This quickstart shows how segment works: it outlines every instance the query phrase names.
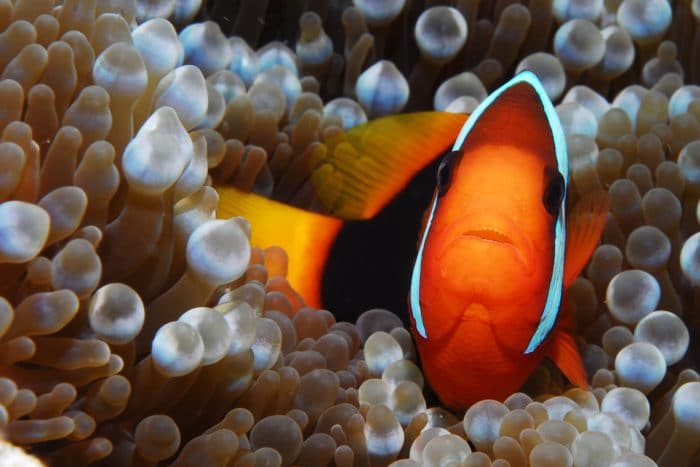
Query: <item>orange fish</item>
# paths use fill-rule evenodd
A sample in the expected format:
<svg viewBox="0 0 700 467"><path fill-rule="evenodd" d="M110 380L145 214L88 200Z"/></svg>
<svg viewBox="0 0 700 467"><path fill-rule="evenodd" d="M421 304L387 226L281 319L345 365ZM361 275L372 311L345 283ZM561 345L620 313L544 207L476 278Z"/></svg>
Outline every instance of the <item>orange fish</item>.
<svg viewBox="0 0 700 467"><path fill-rule="evenodd" d="M579 274L599 240L608 212L608 200L605 193L584 196L566 219L566 197L568 185L568 167L565 137L554 109L538 79L531 72L522 72L492 93L471 115L438 170L436 190L430 207L411 279L410 297L411 323L426 378L444 404L453 408L464 408L484 398L502 399L519 389L544 356L549 356L571 381L582 387L587 387L587 379L571 330L571 319L562 319L559 313L563 292Z"/></svg>

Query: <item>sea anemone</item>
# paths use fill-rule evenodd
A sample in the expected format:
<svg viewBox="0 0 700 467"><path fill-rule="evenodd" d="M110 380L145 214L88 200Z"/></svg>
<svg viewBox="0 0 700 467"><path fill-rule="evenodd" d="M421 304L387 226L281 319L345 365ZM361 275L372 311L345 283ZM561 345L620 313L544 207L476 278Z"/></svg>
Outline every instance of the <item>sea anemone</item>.
<svg viewBox="0 0 700 467"><path fill-rule="evenodd" d="M698 38L696 2L630 1L455 2L454 6L434 6L434 2L328 2L85 0L0 0L0 423L0 463L28 465L197 465L401 466L698 465L700 379L697 352L700 294L700 96L698 64L693 45ZM316 188L329 177L326 156L346 130L378 116L409 110L471 111L495 87L523 68L534 71L555 103L569 140L573 200L601 187L611 194L611 210L601 242L586 269L566 294L591 388L571 388L548 362L537 369L523 389L503 401L483 400L458 414L438 406L430 396L410 334L398 316L384 309L359 310L353 322L338 321L332 311L310 308L287 277L293 261L281 247L250 244L252 226L245 218L216 219L219 201L215 186L227 184L309 210L328 214L334 194Z"/></svg>

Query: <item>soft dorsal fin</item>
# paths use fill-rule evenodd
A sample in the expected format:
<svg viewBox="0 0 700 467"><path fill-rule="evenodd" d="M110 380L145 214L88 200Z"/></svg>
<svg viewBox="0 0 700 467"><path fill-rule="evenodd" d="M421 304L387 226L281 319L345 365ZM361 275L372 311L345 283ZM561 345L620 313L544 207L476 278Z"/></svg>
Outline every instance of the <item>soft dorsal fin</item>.
<svg viewBox="0 0 700 467"><path fill-rule="evenodd" d="M606 222L610 207L609 194L604 190L598 190L586 194L581 198L568 216L567 225L566 252L564 274L564 289L568 288L581 272L597 245Z"/></svg>

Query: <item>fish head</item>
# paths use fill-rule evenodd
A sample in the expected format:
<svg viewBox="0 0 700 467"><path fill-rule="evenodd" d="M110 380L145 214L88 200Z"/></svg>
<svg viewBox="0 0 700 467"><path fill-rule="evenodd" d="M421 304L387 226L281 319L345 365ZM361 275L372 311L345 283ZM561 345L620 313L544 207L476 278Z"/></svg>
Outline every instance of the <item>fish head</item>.
<svg viewBox="0 0 700 467"><path fill-rule="evenodd" d="M424 266L428 275L441 283L440 289L462 303L494 304L518 301L521 297L542 294L548 287L551 274L553 255L554 227L564 193L564 184L561 174L540 155L525 148L495 143L491 144L468 145L458 153L449 155L457 161L445 161L439 177L447 186L438 190L435 212L424 250Z"/></svg>
<svg viewBox="0 0 700 467"><path fill-rule="evenodd" d="M469 118L453 147L441 164L437 174L437 184L411 279L411 311L416 334L423 339L440 339L453 333L462 322L476 319L510 323L524 330L515 347L525 347L536 328L540 335L532 345L538 345L552 328L561 299L565 231L564 210L568 173L564 136L552 105L536 77L530 73L522 73L493 93ZM494 310L508 308L510 315L494 316ZM541 331L537 325L544 317L548 318ZM475 316L468 310L488 310ZM522 310L513 316L512 310Z"/></svg>

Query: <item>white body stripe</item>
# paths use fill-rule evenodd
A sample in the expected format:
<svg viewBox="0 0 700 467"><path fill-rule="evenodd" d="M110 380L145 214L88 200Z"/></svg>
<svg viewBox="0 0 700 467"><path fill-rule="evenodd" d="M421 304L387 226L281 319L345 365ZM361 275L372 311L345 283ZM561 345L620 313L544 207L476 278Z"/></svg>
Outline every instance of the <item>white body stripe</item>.
<svg viewBox="0 0 700 467"><path fill-rule="evenodd" d="M429 216L417 255L411 277L410 288L410 303L411 311L418 333L424 338L428 337L423 321L420 303L420 281L422 266L422 261L423 253L430 225L431 225L437 204L437 196L435 196L431 206Z"/></svg>

